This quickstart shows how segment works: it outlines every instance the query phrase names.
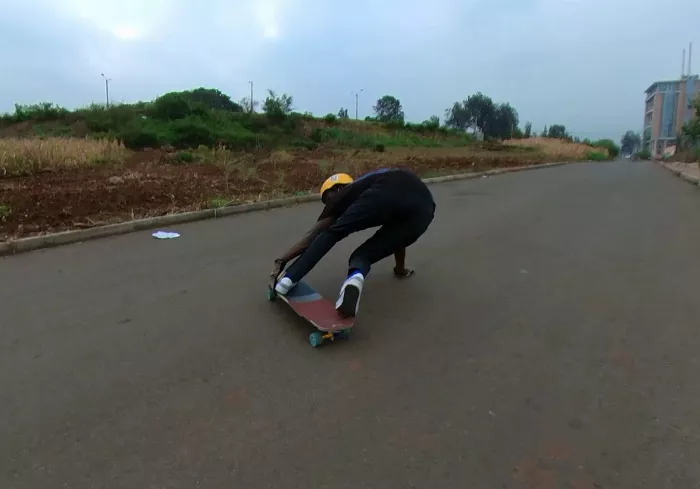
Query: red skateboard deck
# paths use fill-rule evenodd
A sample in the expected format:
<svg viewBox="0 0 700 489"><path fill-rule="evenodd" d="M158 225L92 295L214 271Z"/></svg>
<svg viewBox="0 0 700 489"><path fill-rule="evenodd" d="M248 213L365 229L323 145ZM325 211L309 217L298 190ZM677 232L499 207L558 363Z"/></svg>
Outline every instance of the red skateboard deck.
<svg viewBox="0 0 700 489"><path fill-rule="evenodd" d="M268 297L272 300L278 297L288 304L298 315L311 323L319 331L310 334L309 341L316 348L326 340L333 340L337 337L348 337L350 330L354 325L354 318L343 318L335 308L335 305L323 297L314 289L304 281L301 281L285 295L277 294L273 289L269 289Z"/></svg>

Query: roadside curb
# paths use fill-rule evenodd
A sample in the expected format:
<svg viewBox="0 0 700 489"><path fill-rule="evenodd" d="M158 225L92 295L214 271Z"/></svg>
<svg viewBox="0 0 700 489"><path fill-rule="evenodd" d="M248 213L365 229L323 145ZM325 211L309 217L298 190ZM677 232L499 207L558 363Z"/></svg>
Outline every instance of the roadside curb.
<svg viewBox="0 0 700 489"><path fill-rule="evenodd" d="M75 230L0 242L0 256L17 254L26 252L123 234L196 221L229 216L263 210L267 210L304 203L320 201L320 196L316 194L305 195L243 204L226 207L166 215L95 227L87 229ZM422 179L427 184L431 184L462 180L473 179L506 173L540 169L578 163L584 163L588 161L575 161L573 162L559 162L497 169L474 173L465 173Z"/></svg>
<svg viewBox="0 0 700 489"><path fill-rule="evenodd" d="M700 185L700 177L693 175L671 167L668 163L662 162L658 162L658 164L667 170L684 180L696 186Z"/></svg>

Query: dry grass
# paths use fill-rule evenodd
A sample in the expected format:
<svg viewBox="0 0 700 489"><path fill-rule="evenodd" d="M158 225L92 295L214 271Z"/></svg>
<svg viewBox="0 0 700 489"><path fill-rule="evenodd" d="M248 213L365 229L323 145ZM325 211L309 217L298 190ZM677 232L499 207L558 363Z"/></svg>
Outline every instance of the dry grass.
<svg viewBox="0 0 700 489"><path fill-rule="evenodd" d="M289 163L294 160L294 156L288 152L284 150L278 150L272 152L267 160L274 163Z"/></svg>
<svg viewBox="0 0 700 489"><path fill-rule="evenodd" d="M552 138L531 138L527 139L506 140L506 144L516 146L528 146L533 147L550 156L554 156L566 160L577 160L586 158L588 154L592 151L603 153L607 156L608 152L605 148L593 148L584 144L574 143Z"/></svg>
<svg viewBox="0 0 700 489"><path fill-rule="evenodd" d="M88 139L51 137L38 139L0 138L0 176L23 175L63 168L73 168L99 164L123 162L130 153L121 143L115 141Z"/></svg>

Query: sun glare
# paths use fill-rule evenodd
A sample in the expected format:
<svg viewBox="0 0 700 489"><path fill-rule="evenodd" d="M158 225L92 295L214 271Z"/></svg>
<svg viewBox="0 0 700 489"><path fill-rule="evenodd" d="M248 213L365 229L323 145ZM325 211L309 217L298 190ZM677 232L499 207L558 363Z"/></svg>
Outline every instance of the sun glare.
<svg viewBox="0 0 700 489"><path fill-rule="evenodd" d="M140 31L136 28L132 26L126 25L121 25L112 29L112 33L118 38L122 40L133 40L141 37Z"/></svg>
<svg viewBox="0 0 700 489"><path fill-rule="evenodd" d="M276 5L270 2L258 4L257 12L258 20L265 38L272 39L277 38L280 34L277 19Z"/></svg>

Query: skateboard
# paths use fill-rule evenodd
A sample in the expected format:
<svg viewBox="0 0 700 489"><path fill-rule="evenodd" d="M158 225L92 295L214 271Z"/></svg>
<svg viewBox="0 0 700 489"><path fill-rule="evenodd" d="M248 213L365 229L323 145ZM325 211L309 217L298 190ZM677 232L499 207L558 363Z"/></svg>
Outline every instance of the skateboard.
<svg viewBox="0 0 700 489"><path fill-rule="evenodd" d="M345 318L340 315L331 302L323 297L314 289L304 281L300 281L285 295L277 294L273 288L268 288L268 299L272 301L278 297L285 302L300 316L312 324L318 331L309 334L309 342L314 349L327 341L333 341L337 338L348 338L351 329L354 325L354 318Z"/></svg>

